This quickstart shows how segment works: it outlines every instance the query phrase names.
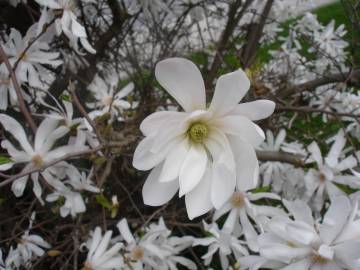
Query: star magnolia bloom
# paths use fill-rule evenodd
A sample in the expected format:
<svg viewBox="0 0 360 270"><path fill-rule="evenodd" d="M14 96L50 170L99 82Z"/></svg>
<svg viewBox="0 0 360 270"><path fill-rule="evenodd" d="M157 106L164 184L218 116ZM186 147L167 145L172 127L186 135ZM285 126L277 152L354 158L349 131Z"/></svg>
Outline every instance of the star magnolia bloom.
<svg viewBox="0 0 360 270"><path fill-rule="evenodd" d="M112 231L107 231L103 237L102 235L100 227L96 227L93 235L91 240L87 244L89 251L86 260L84 264L84 270L107 270L118 269L124 265L123 259L119 251L123 245L122 243L115 243L112 247L108 249L112 235Z"/></svg>
<svg viewBox="0 0 360 270"><path fill-rule="evenodd" d="M264 100L259 100L242 104L238 104L249 89L250 83L245 73L240 69L234 72L221 76L217 82L213 99L210 106L206 109L205 92L205 86L199 69L189 60L178 58L171 58L157 63L155 74L158 81L186 112L164 111L156 112L147 117L142 123L140 128L145 137L138 146L134 154L133 165L140 170L149 170L153 168L143 188L143 196L145 204L153 206L159 206L169 201L179 189L179 196L185 196L186 207L188 214L191 219L207 212L214 207L219 208L228 200L237 185L241 191L256 187L258 177L258 162L254 148L265 139L262 129L251 121L265 118L273 113L275 105L272 101Z"/></svg>
<svg viewBox="0 0 360 270"><path fill-rule="evenodd" d="M84 27L77 21L76 12L77 7L76 6L76 1L70 0L36 0L37 3L43 6L47 7L56 11L62 11L62 17L55 20L55 25L57 34L59 35L63 32L69 39L71 44L77 52L78 48L77 42L79 40L84 49L93 54L97 51L92 47L88 41L86 31Z"/></svg>
<svg viewBox="0 0 360 270"><path fill-rule="evenodd" d="M26 164L22 171L26 171L38 168L40 168L47 163L60 158L69 153L80 151L86 149L86 146L77 144L61 146L57 148L52 149L56 141L64 136L68 133L69 128L62 126L58 127L58 122L60 121L48 118L42 121L37 130L34 141L34 146L31 145L28 139L28 136L20 124L14 119L5 114L0 114L0 122L6 131L7 131L16 139L22 150L18 150L9 140L3 140L1 143L1 147L7 150L12 161L8 163L0 165L0 171L8 170L16 164ZM31 178L34 184L33 191L37 198L42 202L41 196L42 190L39 181L39 173L43 176L45 181L52 186L59 185L63 185L61 182L57 181L51 176L50 172L57 176L56 165L48 168L42 171L31 174ZM15 180L12 184L12 190L16 197L22 196L29 176L25 176ZM64 165L64 162L57 165Z"/></svg>
<svg viewBox="0 0 360 270"><path fill-rule="evenodd" d="M226 228L235 233L241 228L247 242L247 244L251 250L258 251L257 239L258 235L255 225L258 225L259 228L262 228L261 218L258 218L264 216L269 217L286 215L284 211L275 207L264 205L257 205L252 202L262 199L269 199L280 200L280 198L277 194L262 192L256 193L252 193L249 191L236 191L231 197L227 203L219 209L215 211L213 218L214 222L227 213L229 213L222 228ZM249 217L256 223L254 224L250 221Z"/></svg>
<svg viewBox="0 0 360 270"><path fill-rule="evenodd" d="M258 267L254 267L250 269L258 269L262 263L277 265L276 267L271 267L267 266L266 268L287 270L330 270L353 269L359 269L360 265L360 256L358 252L360 248L360 236L358 212L358 204L352 206L348 198L344 196L340 196L333 199L332 203L325 215L321 224L315 223L310 209L305 202L299 200L291 202L289 201L283 201L293 218L278 217L274 218L267 224L265 233L259 236L260 256L265 259L261 264L259 260L251 260L254 264L259 263ZM248 264L249 260L245 263L245 260L240 259L240 263L244 264Z"/></svg>
<svg viewBox="0 0 360 270"><path fill-rule="evenodd" d="M360 178L353 175L343 174L344 171L354 168L357 164L357 161L355 157L351 155L343 159L340 158L343 149L346 143L346 139L342 130L336 135L334 142L325 158L323 158L319 147L316 142L312 142L308 147L309 152L311 153L311 158L317 163L318 170L312 169L309 170L305 177L306 195L305 193L307 199L313 199L315 209L319 211L322 209L324 202L324 195L328 195L330 199L335 196L344 195L346 194L334 184L336 183L346 185L356 189L360 188Z"/></svg>
<svg viewBox="0 0 360 270"><path fill-rule="evenodd" d="M203 238L194 239L194 243L193 246L197 246L199 245L204 246L208 246L208 252L204 255L202 257L204 260L205 265L209 265L213 259L213 255L218 251L222 268L224 270L229 268L229 261L228 256L232 254L234 255L236 259L249 254L246 248L242 246L243 241L239 240L238 237L234 236L228 228L224 227L220 230L216 223L209 225L204 222L205 230L211 234L211 236Z"/></svg>

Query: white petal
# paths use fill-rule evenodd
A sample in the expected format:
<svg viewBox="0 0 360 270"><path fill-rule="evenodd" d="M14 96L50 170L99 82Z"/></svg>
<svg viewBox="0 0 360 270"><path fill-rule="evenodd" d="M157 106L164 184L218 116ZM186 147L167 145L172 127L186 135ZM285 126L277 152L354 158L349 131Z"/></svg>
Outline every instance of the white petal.
<svg viewBox="0 0 360 270"><path fill-rule="evenodd" d="M323 160L321 152L319 147L317 143L314 140L308 147L308 151L311 153L312 157L317 164L319 168L320 167L321 167L323 163Z"/></svg>
<svg viewBox="0 0 360 270"><path fill-rule="evenodd" d="M150 173L143 187L142 192L144 203L151 206L158 206L162 205L166 203L174 196L177 191L179 187L178 185L178 181L174 181L167 183L161 183L158 181L162 168L163 164L160 164L153 169Z"/></svg>
<svg viewBox="0 0 360 270"><path fill-rule="evenodd" d="M159 182L168 182L173 180L179 177L180 170L182 165L189 150L189 144L188 139L184 139L184 140L173 148L168 154L165 160L162 171L159 178Z"/></svg>
<svg viewBox="0 0 360 270"><path fill-rule="evenodd" d="M189 192L199 183L205 172L208 160L207 154L203 146L197 144L193 144L190 148L182 165L180 170L179 179L179 187L180 185L179 195L180 197Z"/></svg>
<svg viewBox="0 0 360 270"><path fill-rule="evenodd" d="M31 145L30 145L28 141L28 137L25 132L21 125L14 119L4 114L0 114L0 122L3 126L3 128L11 134L19 143L22 147L28 154L32 154L33 153L33 149Z"/></svg>
<svg viewBox="0 0 360 270"><path fill-rule="evenodd" d="M333 199L330 206L325 215L323 222L320 227L320 236L325 244L331 244L332 242L339 234L343 229L347 221L347 219L351 212L351 206L350 202L348 198L344 196L338 196Z"/></svg>
<svg viewBox="0 0 360 270"><path fill-rule="evenodd" d="M240 138L244 141L250 143L253 147L257 147L259 145L264 141L265 137L262 130L258 128L255 124L245 117L238 115L230 115L217 119L212 122L218 129L225 133L230 135L234 135Z"/></svg>
<svg viewBox="0 0 360 270"><path fill-rule="evenodd" d="M255 121L263 119L268 117L273 114L273 113L275 109L275 104L273 101L267 100L257 100L255 101L238 104L235 108L231 113L232 114L238 114L244 116L253 121Z"/></svg>
<svg viewBox="0 0 360 270"><path fill-rule="evenodd" d="M149 136L151 134L157 133L161 130L167 125L169 121L175 121L179 122L179 123L183 121L187 114L187 113L182 112L170 111L159 111L161 112L156 112L150 115L143 120L140 126L140 129L145 136Z"/></svg>
<svg viewBox="0 0 360 270"><path fill-rule="evenodd" d="M199 109L205 109L205 88L201 73L194 63L186 59L180 58L170 58L159 62L156 66L155 75L158 81L175 100L182 106L185 111L190 112Z"/></svg>
<svg viewBox="0 0 360 270"><path fill-rule="evenodd" d="M128 244L135 242L135 240L129 228L127 220L124 217L117 225L117 227L120 233L125 240Z"/></svg>
<svg viewBox="0 0 360 270"><path fill-rule="evenodd" d="M217 163L212 165L213 172L212 177L211 198L212 202L215 208L218 209L224 205L232 195L235 189L236 183L236 175L235 171L230 171L225 165L221 163Z"/></svg>
<svg viewBox="0 0 360 270"><path fill-rule="evenodd" d="M131 92L134 90L134 84L135 83L131 82L128 84L119 91L115 96L116 98L121 99L125 97Z"/></svg>
<svg viewBox="0 0 360 270"><path fill-rule="evenodd" d="M250 144L243 141L233 136L229 138L233 152L236 165L236 169L237 187L240 191L247 191L256 187L258 182L259 172L259 166L255 150Z"/></svg>
<svg viewBox="0 0 360 270"><path fill-rule="evenodd" d="M217 81L214 96L210 105L209 110L213 112L218 116L224 115L234 109L235 107L240 101L244 96L248 90L250 86L250 82L247 76L243 70L239 69L237 71L220 76Z"/></svg>
<svg viewBox="0 0 360 270"><path fill-rule="evenodd" d="M186 207L188 215L191 220L194 218L204 214L211 210L213 206L211 202L210 191L211 193L211 175L212 173L210 168L207 168L199 184L191 191L185 195L185 199Z"/></svg>

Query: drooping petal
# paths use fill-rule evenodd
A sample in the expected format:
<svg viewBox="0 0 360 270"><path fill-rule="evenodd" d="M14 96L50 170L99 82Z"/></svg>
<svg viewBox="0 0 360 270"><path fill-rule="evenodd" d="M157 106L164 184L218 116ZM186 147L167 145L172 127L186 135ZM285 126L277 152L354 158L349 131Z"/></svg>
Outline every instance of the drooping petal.
<svg viewBox="0 0 360 270"><path fill-rule="evenodd" d="M182 106L185 111L190 112L199 109L205 109L205 88L203 79L201 73L194 63L186 59L180 58L170 58L159 62L156 66L155 75L158 81L175 100Z"/></svg>
<svg viewBox="0 0 360 270"><path fill-rule="evenodd" d="M180 185L179 195L180 197L189 192L199 183L203 176L205 172L208 161L207 153L202 145L193 144L190 148L182 165L180 170L179 179L179 187Z"/></svg>
<svg viewBox="0 0 360 270"><path fill-rule="evenodd" d="M253 121L264 119L272 115L275 109L275 104L273 101L267 100L257 100L255 101L238 104L235 108L231 113L232 114L236 114L244 116Z"/></svg>
<svg viewBox="0 0 360 270"><path fill-rule="evenodd" d="M144 203L151 206L159 206L164 204L168 202L175 194L179 188L178 181L174 181L166 183L161 183L158 181L162 169L163 163L155 167L150 173L143 187L142 192Z"/></svg>
<svg viewBox="0 0 360 270"><path fill-rule="evenodd" d="M210 168L207 168L199 184L191 191L185 195L185 199L186 207L188 215L191 220L196 217L200 216L206 213L211 210L213 206L211 202L211 198L210 194L211 190L211 186L212 172Z"/></svg>
<svg viewBox="0 0 360 270"><path fill-rule="evenodd" d="M259 172L259 166L257 157L254 148L250 144L243 141L233 136L229 136L230 143L232 148L236 165L236 169L237 187L240 191L247 191L256 187L258 182Z"/></svg>
<svg viewBox="0 0 360 270"><path fill-rule="evenodd" d="M215 163L212 167L212 172L213 170L212 176L211 199L214 206L217 210L221 207L226 203L233 193L235 189L236 183L236 175L235 171L230 170L222 163Z"/></svg>
<svg viewBox="0 0 360 270"><path fill-rule="evenodd" d="M239 69L237 71L220 76L217 82L215 90L214 96L210 105L209 110L213 112L215 115L220 116L224 115L229 112L232 111L244 96L248 90L250 86L250 82L247 76L243 70Z"/></svg>

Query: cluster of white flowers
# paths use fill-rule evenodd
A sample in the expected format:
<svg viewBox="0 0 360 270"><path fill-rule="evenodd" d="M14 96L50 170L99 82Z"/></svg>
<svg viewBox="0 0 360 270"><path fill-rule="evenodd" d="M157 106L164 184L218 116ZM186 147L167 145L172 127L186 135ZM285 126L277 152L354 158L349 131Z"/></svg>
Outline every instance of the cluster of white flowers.
<svg viewBox="0 0 360 270"><path fill-rule="evenodd" d="M51 245L47 242L40 236L36 234L30 234L30 230L32 230L33 224L35 220L35 212L33 212L30 217L28 229L24 233L18 240L18 243L15 249L12 245L10 248L7 256L4 261L1 250L0 251L0 269L5 270L9 270L18 269L22 266L29 268L32 266L32 262L36 257L40 257L45 254L45 250L51 248Z"/></svg>
<svg viewBox="0 0 360 270"><path fill-rule="evenodd" d="M346 68L349 53L345 25L336 26L334 19L324 26L313 13L307 13L290 23L287 37L278 34L285 31L280 23L297 14L295 6L289 6L283 0L275 0L261 31L265 32L256 42L265 45L281 40L280 49L270 52L271 60L261 65L259 78L254 64L247 71L232 63L226 66L227 73L219 69L213 75L222 74L216 79L213 92L207 74L202 75L200 70L209 71L208 60L215 61L218 52L221 64L236 61L228 60L226 53L214 51L214 41L225 35L221 31L228 23L226 14L232 12L229 6L237 4L241 7L249 1L234 2L189 0L179 1L151 1L35 0L40 5L38 19L23 33L12 27L1 33L0 92L0 110L1 144L0 165L1 189L8 184L12 201L24 201L32 198L40 209L38 216L50 209L58 221L78 221L73 238L76 258L83 270L158 269L162 270L197 269L200 264L210 269L360 270L360 179L358 141L360 137L360 96L357 89L345 84L352 79L353 71ZM10 270L30 269L40 257L51 257L52 237L36 234L34 211L25 230L4 240L7 244L0 247L0 269ZM146 176L141 189L143 204L153 207L164 206L151 215L141 216L142 224L126 215L123 197L118 200L116 187L106 181L116 157L127 160L121 170L131 170L132 178ZM237 49L244 46L244 29L260 24L268 1L251 1L233 30L234 40L227 41ZM336 128L322 136L296 133L297 118L302 111L331 128L335 121ZM320 75L345 72L343 83L340 79L292 93L295 101L284 100L281 91L317 79ZM105 36L113 34L119 25L125 27L115 35L120 47L111 42L106 61L93 61L103 40L89 34L96 29ZM164 214L156 222L152 222L175 198L193 223L178 224L173 216ZM199 66L185 58L175 57L163 59L167 55L184 55L184 49L210 55ZM103 229L96 218L82 227L82 218L92 214L90 202L102 206ZM277 118L272 116L281 103L280 109L294 109L295 113ZM61 75L68 81L55 92L51 87ZM110 16L116 8L126 10L121 18ZM171 39L178 31L178 38L165 45L157 40ZM27 1L11 0L9 4L27 6ZM143 135L136 148L132 143L141 135L134 129L139 129ZM132 197L137 191L129 191L122 187L134 205ZM112 65L118 53L123 62ZM266 94L258 93L259 79ZM154 94L149 100L162 101L149 104L145 96ZM111 210L111 222L107 223L107 209ZM130 127L131 132L117 132L124 127ZM112 196L112 204L105 199L110 191ZM302 103L310 106L305 108L292 105ZM156 112L145 116L148 108Z"/></svg>

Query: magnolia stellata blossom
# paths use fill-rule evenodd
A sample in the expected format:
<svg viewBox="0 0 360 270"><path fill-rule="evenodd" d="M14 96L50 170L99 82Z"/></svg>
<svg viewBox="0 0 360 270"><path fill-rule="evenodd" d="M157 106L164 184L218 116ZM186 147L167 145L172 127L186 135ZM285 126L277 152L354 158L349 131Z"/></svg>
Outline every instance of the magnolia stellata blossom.
<svg viewBox="0 0 360 270"><path fill-rule="evenodd" d="M35 220L35 212L33 212L30 219L28 228L22 236L17 246L17 249L21 258L22 263L24 264L29 261L33 259L33 257L38 256L38 257L42 256L45 252L44 249L48 249L52 246L44 240L41 236L34 234L30 234L30 230L32 229L34 220Z"/></svg>
<svg viewBox="0 0 360 270"><path fill-rule="evenodd" d="M247 249L243 246L244 242L239 240L237 236L233 235L230 229L226 227L222 227L221 231L216 223L209 225L204 222L205 230L212 235L204 238L194 239L194 243L193 246L197 246L199 245L204 246L208 246L208 251L205 255L201 256L204 261L205 265L209 265L213 259L213 255L218 251L220 259L222 269L224 270L229 269L229 261L228 256L233 254L236 260L241 257L249 254Z"/></svg>
<svg viewBox="0 0 360 270"><path fill-rule="evenodd" d="M352 205L347 197L343 196L334 198L321 223L314 221L311 210L304 201L284 201L285 206L293 217L293 219L286 217L275 217L268 222L265 228L265 233L261 234L258 240L260 248L260 257L244 258L240 258L240 265L246 265L253 264L251 269L258 269L262 267L273 269L292 270L296 269L303 270L338 270L345 269L352 270L359 269L360 265L360 256L358 252L360 245L360 237L358 209L358 204Z"/></svg>
<svg viewBox="0 0 360 270"><path fill-rule="evenodd" d="M274 102L266 100L259 100L242 104L238 104L248 91L250 84L249 80L242 70L238 70L220 77L217 82L213 99L209 107L206 107L204 82L199 70L191 61L180 58L171 58L159 62L156 67L155 74L158 81L186 112L166 111L156 112L147 117L141 124L140 129L145 136L135 151L133 162L134 167L140 170L148 170L153 169L147 179L143 188L143 196L145 204L156 206L161 205L169 201L179 189L179 196L185 196L186 208L190 219L203 214L213 207L220 208L231 196L236 186L240 189L250 189L256 187L258 176L258 162L254 148L260 144L265 138L263 130L251 121L266 118L274 112Z"/></svg>
<svg viewBox="0 0 360 270"><path fill-rule="evenodd" d="M20 32L13 28L12 28L4 49L9 58L10 63L13 65L18 62L17 66L15 71L18 79L21 83L26 82L31 86L43 89L46 88L43 81L50 82L53 78L48 71L41 65L49 65L53 67L56 67L62 64L62 60L59 60L60 52L51 52L48 44L41 41L37 41L33 42L34 36L33 30L36 26L35 23L28 31L27 33L23 38Z"/></svg>
<svg viewBox="0 0 360 270"><path fill-rule="evenodd" d="M340 130L336 136L334 141L326 157L324 159L317 143L313 141L308 147L308 149L311 154L311 158L317 163L317 169L310 169L305 177L306 197L308 200L312 199L316 210L320 211L323 206L326 194L331 198L340 195L346 195L343 191L336 186L336 183L340 184L347 185L353 188L360 188L360 178L356 176L342 173L345 171L353 168L357 165L357 161L354 156L350 155L345 158L341 158L342 151L346 143L346 139L342 130Z"/></svg>
<svg viewBox="0 0 360 270"><path fill-rule="evenodd" d="M61 18L56 18L55 22L55 26L58 36L63 32L69 39L71 44L77 52L78 51L78 47L77 43L79 39L82 46L90 53L96 53L96 50L92 47L88 41L86 31L84 27L77 21L76 14L76 2L72 0L36 0L36 2L43 6L47 7L53 10L62 12Z"/></svg>
<svg viewBox="0 0 360 270"><path fill-rule="evenodd" d="M4 114L0 114L0 122L3 126L5 130L9 132L16 140L22 149L18 150L10 141L6 139L1 142L2 148L6 149L10 156L11 162L0 165L0 170L7 170L11 168L16 164L26 164L22 171L27 171L33 169L40 168L50 162L62 157L66 154L86 149L85 145L79 144L67 145L52 149L56 141L64 136L68 133L69 128L62 126L58 127L58 120L51 119L47 118L42 121L37 130L34 141L34 147L30 143L27 134L20 124L14 119L9 116ZM58 172L55 165L40 172L32 173L30 177L33 181L33 191L37 198L42 202L41 196L42 192L42 189L39 182L39 174L41 174L48 183L53 186L63 186L63 184L54 177ZM22 196L29 176L27 175L15 180L12 184L12 190L16 197ZM58 164L60 166L66 164L66 161Z"/></svg>
<svg viewBox="0 0 360 270"><path fill-rule="evenodd" d="M273 193L260 192L256 193L252 193L249 191L236 191L231 197L228 202L214 213L213 220L216 221L225 214L229 213L222 228L226 228L235 235L239 235L239 230L243 234L250 249L254 251L258 251L258 246L257 241L258 233L257 231L262 229L262 217L269 217L286 215L284 211L278 208L266 205L258 205L252 202L262 199L271 199L280 200L279 196ZM249 220L252 220L256 223L254 224ZM255 228L257 224L258 229Z"/></svg>
<svg viewBox="0 0 360 270"><path fill-rule="evenodd" d="M120 243L116 243L109 248L110 243L112 234L112 231L107 231L103 236L100 227L96 227L94 231L91 239L86 244L87 248L89 249L86 260L84 264L84 270L105 270L120 269L120 267L124 265L123 259L120 253L120 250L124 244Z"/></svg>
<svg viewBox="0 0 360 270"><path fill-rule="evenodd" d="M106 82L100 76L96 76L92 83L88 87L96 101L87 103L86 106L94 110L89 113L89 117L93 119L104 114L109 113L111 117L111 120L116 119L120 121L124 119L122 114L124 110L131 108L131 104L127 101L123 99L134 90L134 85L132 82L123 87L120 91L116 92L116 90L118 87L119 79L116 74L111 74Z"/></svg>

